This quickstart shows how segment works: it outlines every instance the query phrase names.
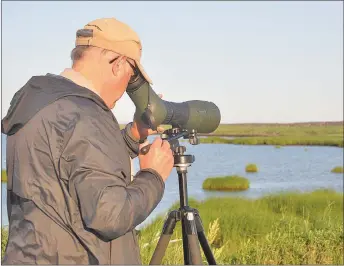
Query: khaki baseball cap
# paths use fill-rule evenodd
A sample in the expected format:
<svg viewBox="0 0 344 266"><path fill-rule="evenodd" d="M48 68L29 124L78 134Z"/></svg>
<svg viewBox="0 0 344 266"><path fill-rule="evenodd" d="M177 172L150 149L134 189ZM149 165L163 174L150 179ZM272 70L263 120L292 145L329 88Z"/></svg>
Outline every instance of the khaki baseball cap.
<svg viewBox="0 0 344 266"><path fill-rule="evenodd" d="M90 22L83 27L85 28L77 30L75 46L86 45L93 46L109 50L125 56L135 61L136 65L146 80L152 85L152 82L140 62L142 50L141 42L138 35L126 24L121 22L114 18L102 18Z"/></svg>

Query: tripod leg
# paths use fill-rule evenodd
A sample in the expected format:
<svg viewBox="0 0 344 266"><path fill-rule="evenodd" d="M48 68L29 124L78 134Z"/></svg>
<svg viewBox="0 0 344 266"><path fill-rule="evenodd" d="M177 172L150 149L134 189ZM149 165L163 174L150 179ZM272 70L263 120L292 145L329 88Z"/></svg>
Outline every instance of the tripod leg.
<svg viewBox="0 0 344 266"><path fill-rule="evenodd" d="M168 245L176 225L176 222L180 220L180 212L175 210L170 212L167 219L164 224L162 232L150 262L150 265L161 265L161 263Z"/></svg>
<svg viewBox="0 0 344 266"><path fill-rule="evenodd" d="M205 235L204 230L201 219L197 210L195 210L195 218L198 236L200 243L204 253L209 265L216 265L216 263L215 259L208 242Z"/></svg>
<svg viewBox="0 0 344 266"><path fill-rule="evenodd" d="M184 263L185 265L189 265L190 263L190 259L191 255L189 249L188 238L186 230L185 220L183 218L181 221L182 229L182 233L183 247Z"/></svg>
<svg viewBox="0 0 344 266"><path fill-rule="evenodd" d="M202 258L198 239L197 230L196 224L193 211L187 211L183 213L183 215L182 219L187 239L187 245L189 249L187 252L188 256L185 256L185 248L184 251L184 258L187 258L186 262L185 260L185 265L202 265Z"/></svg>

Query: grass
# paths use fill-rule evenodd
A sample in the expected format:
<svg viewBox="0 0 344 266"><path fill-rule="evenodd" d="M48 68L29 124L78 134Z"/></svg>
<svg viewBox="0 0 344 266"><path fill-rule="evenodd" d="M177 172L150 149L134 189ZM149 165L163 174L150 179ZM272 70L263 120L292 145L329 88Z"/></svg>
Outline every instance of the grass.
<svg viewBox="0 0 344 266"><path fill-rule="evenodd" d="M209 144L231 144L231 139L227 139L219 137L208 137L204 138L200 138L200 143Z"/></svg>
<svg viewBox="0 0 344 266"><path fill-rule="evenodd" d="M1 182L7 182L7 174L6 170L1 170Z"/></svg>
<svg viewBox="0 0 344 266"><path fill-rule="evenodd" d="M331 171L333 173L344 173L344 168L340 166L336 166L338 167L334 167Z"/></svg>
<svg viewBox="0 0 344 266"><path fill-rule="evenodd" d="M195 207L199 210L207 237L218 264L343 264L343 194L324 190L320 190L310 193L287 193L269 196L256 200L233 198L214 198L201 202L190 200L190 206ZM142 230L139 238L139 242L143 264L148 264L158 241L165 218L161 216ZM166 265L177 264L183 264L183 257L180 222L178 223L162 263ZM171 209L175 209L179 206L175 204Z"/></svg>
<svg viewBox="0 0 344 266"><path fill-rule="evenodd" d="M225 144L246 145L262 145L285 146L328 146L343 147L343 138L339 136L280 136L272 137L266 136L268 137L244 137L229 139L218 137L213 137L201 138L200 141L202 143Z"/></svg>
<svg viewBox="0 0 344 266"><path fill-rule="evenodd" d="M202 188L206 190L229 191L238 191L247 190L249 187L249 180L243 177L238 176L234 175L235 176L214 177L207 178L203 183Z"/></svg>
<svg viewBox="0 0 344 266"><path fill-rule="evenodd" d="M4 254L6 247L8 236L8 229L3 227L1 227L1 257L5 256L4 255Z"/></svg>
<svg viewBox="0 0 344 266"><path fill-rule="evenodd" d="M248 164L247 166L246 164L245 171L248 172L252 172L250 173L254 172L257 172L258 171L258 167L254 164Z"/></svg>
<svg viewBox="0 0 344 266"><path fill-rule="evenodd" d="M343 121L338 122L320 122L298 123L293 123L279 124L275 123L263 124L255 123L257 124L222 124L210 135L235 136L339 136L343 137Z"/></svg>
<svg viewBox="0 0 344 266"><path fill-rule="evenodd" d="M212 198L202 202L191 199L190 206L199 210L207 238L218 264L339 264L343 265L343 194L328 190L319 190L308 193L284 193L267 196L254 200L239 198ZM143 264L148 265L158 240L165 220L164 216L160 216L151 223L141 230L139 236L139 244ZM183 264L183 256L181 228L178 222L167 249L162 264L167 265ZM2 253L7 241L6 230L2 229ZM170 210L177 209L179 205L175 203Z"/></svg>

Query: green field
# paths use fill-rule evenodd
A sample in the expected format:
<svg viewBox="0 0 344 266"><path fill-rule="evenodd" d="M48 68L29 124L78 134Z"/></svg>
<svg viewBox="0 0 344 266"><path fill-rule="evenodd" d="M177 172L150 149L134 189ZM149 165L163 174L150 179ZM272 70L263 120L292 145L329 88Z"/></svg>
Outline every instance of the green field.
<svg viewBox="0 0 344 266"><path fill-rule="evenodd" d="M285 146L301 146L299 145L306 146L326 146L343 147L343 138L336 136L330 137L332 136L287 136L265 137L243 137L231 139L225 139L225 138L209 136L209 137L199 139L202 144L225 144L248 145L262 145Z"/></svg>
<svg viewBox="0 0 344 266"><path fill-rule="evenodd" d="M296 136L322 136L339 137L343 137L343 121L339 122L321 122L299 123L277 124L279 123L263 124L222 124L212 133L209 135L232 136Z"/></svg>

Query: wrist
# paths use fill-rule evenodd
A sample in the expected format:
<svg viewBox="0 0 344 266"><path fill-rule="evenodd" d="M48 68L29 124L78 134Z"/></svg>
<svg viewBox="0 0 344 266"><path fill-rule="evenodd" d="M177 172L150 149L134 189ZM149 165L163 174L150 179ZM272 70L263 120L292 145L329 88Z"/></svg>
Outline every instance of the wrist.
<svg viewBox="0 0 344 266"><path fill-rule="evenodd" d="M127 124L126 128L126 132L127 134L132 140L141 144L142 143L144 143L147 138L141 139L138 133L138 131L133 128L133 122L131 122Z"/></svg>

